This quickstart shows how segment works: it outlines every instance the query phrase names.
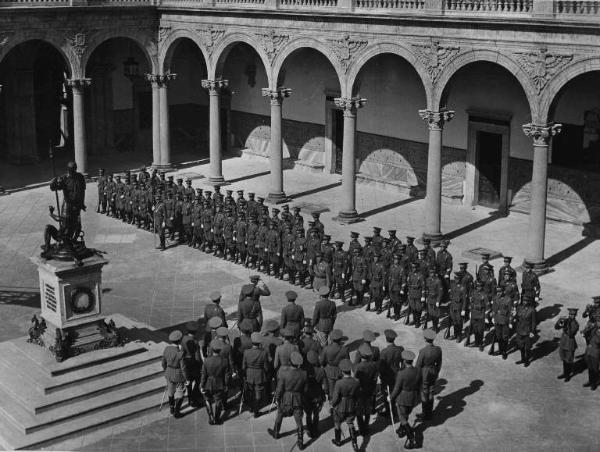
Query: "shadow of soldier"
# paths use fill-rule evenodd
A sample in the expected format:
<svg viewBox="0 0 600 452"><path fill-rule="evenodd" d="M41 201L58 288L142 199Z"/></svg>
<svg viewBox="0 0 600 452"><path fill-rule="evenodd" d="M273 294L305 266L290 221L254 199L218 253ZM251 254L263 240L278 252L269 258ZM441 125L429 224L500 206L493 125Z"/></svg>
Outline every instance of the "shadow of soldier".
<svg viewBox="0 0 600 452"><path fill-rule="evenodd" d="M553 339L540 342L535 344L535 347L531 350L530 355L530 363L541 359L551 354L558 348L559 344L559 338L553 338Z"/></svg>
<svg viewBox="0 0 600 452"><path fill-rule="evenodd" d="M537 310L536 316L536 320L538 324L540 324L545 321L553 318L559 315L564 304L555 303L554 305L550 306L546 306L538 311Z"/></svg>
<svg viewBox="0 0 600 452"><path fill-rule="evenodd" d="M427 421L423 421L419 424L415 426L415 441L418 448L423 447L424 433L428 428L442 425L449 419L455 417L465 410L467 403L465 399L469 396L479 391L484 384L482 380L477 379L470 382L468 386L464 387L442 397L437 397L438 403L433 412L433 419ZM442 385L448 382L445 380L441 380Z"/></svg>

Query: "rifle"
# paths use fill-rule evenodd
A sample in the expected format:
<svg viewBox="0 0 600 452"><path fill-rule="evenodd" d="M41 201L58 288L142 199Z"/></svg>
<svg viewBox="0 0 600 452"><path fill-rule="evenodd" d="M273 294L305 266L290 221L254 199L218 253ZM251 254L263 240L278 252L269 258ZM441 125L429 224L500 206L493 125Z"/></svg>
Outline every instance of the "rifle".
<svg viewBox="0 0 600 452"><path fill-rule="evenodd" d="M241 380L242 384L242 389L238 411L238 415L240 415L242 410L244 400L245 392L246 387L244 382L242 378Z"/></svg>

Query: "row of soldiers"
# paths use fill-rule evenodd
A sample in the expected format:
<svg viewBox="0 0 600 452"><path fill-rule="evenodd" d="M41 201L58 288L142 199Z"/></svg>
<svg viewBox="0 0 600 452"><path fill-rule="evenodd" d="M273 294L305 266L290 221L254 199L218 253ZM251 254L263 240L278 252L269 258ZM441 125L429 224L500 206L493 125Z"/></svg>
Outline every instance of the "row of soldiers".
<svg viewBox="0 0 600 452"><path fill-rule="evenodd" d="M277 405L277 413L273 428L268 430L275 439L279 438L283 417L293 416L296 422L297 444L300 450L304 447L304 415L308 435L312 438L319 436L319 416L324 403L328 399L334 425L333 445L341 446L341 426L347 424L354 451L358 449L357 437L369 435L370 416L375 410L377 396L382 394L387 415L399 417L400 425L397 434L406 439L405 447L415 447L414 429L409 422L409 416L415 406L422 404L424 419L432 419L433 401L432 389L442 366L442 350L433 344L436 334L432 329L424 332L426 343L415 362L415 353L403 349L394 330L384 330L387 347L381 350L373 344L376 335L370 330L364 330L362 342L352 360L342 330L334 328L337 315L335 303L328 298L329 290L325 285L319 289L320 299L315 306L311 319L305 318L304 309L295 303L297 295L293 290L286 293L288 303L282 310L280 323L274 318L263 323L260 296L271 292L255 275L251 284L242 287L238 309L237 330L229 329L224 311L220 305L220 293L213 293L201 320L186 324L187 332L173 331L169 337L173 345L165 349L163 363L168 384L169 400L174 415L179 416L183 393L187 384L189 404L196 407L205 402L210 424L221 424L228 400L228 389L236 379L243 381L239 408L245 403L256 417L260 416L262 407L272 398L271 405ZM200 322L205 323L206 329L201 341L197 333Z"/></svg>

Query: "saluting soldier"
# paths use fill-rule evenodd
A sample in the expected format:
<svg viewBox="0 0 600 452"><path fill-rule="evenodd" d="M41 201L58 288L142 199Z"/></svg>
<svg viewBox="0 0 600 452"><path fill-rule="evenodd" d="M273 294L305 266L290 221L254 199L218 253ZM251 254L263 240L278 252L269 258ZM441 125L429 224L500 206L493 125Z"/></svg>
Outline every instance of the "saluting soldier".
<svg viewBox="0 0 600 452"><path fill-rule="evenodd" d="M319 294L320 298L315 305L313 313L312 322L316 331L317 340L320 342L321 346L327 345L329 336L335 323L337 315L337 309L335 303L327 298L330 292L326 286L322 286L319 290Z"/></svg>
<svg viewBox="0 0 600 452"><path fill-rule="evenodd" d="M346 279L349 268L349 261L348 254L342 249L343 243L342 241L335 241L335 249L332 255L332 284L330 293L336 298L339 297L345 305Z"/></svg>
<svg viewBox="0 0 600 452"><path fill-rule="evenodd" d="M341 447L341 425L345 422L348 426L352 445L355 452L358 452L357 435L354 425L354 420L356 416L356 411L360 389L360 383L358 379L352 377L351 373L352 367L349 359L345 358L340 360L338 370L342 376L335 382L335 388L330 393L330 402L333 409L334 427L334 438L332 442L336 447Z"/></svg>
<svg viewBox="0 0 600 452"><path fill-rule="evenodd" d="M468 346L470 342L470 335L473 334L475 338L475 346L479 348L480 351L483 351L484 345L483 340L485 332L485 326L490 310L490 300L487 294L483 290L481 281L477 280L475 283L475 288L470 297L470 302L467 310L470 311L470 322L467 334L467 340L464 346Z"/></svg>
<svg viewBox="0 0 600 452"><path fill-rule="evenodd" d="M373 261L370 266L369 272L370 278L370 295L368 304L366 310L370 311L371 302L374 302L376 312L379 314L382 312L382 305L385 287L386 272L384 267L380 260L381 255L377 250L373 254Z"/></svg>
<svg viewBox="0 0 600 452"><path fill-rule="evenodd" d="M361 249L354 246L353 251L354 254L351 263L352 293L350 303L351 306L356 305L362 305L364 296L365 286L367 282L368 264L367 260L361 255ZM356 295L356 301L352 302L352 295Z"/></svg>
<svg viewBox="0 0 600 452"><path fill-rule="evenodd" d="M250 400L250 405L254 418L258 418L260 409L261 409L264 395L265 386L267 382L267 376L269 372L269 361L267 352L261 346L261 340L262 336L258 331L251 334L252 348L244 351L242 365L242 370L245 376L246 392L247 400Z"/></svg>
<svg viewBox="0 0 600 452"><path fill-rule="evenodd" d="M250 275L250 284L253 286L252 299L260 303L260 296L270 296L271 294L270 290L263 280L261 280L259 275ZM240 300L243 300L242 292L240 292ZM260 320L262 326L262 317Z"/></svg>
<svg viewBox="0 0 600 452"><path fill-rule="evenodd" d="M344 338L342 330L334 329L330 334L331 343L325 346L322 351L320 357L321 365L324 367L328 383L328 396L331 403L332 401L335 383L342 375L339 366L340 362L344 359L349 360L349 352L346 346L341 344Z"/></svg>
<svg viewBox="0 0 600 452"><path fill-rule="evenodd" d="M251 284L247 284L242 287L242 294L244 298L238 303L238 321L240 325L246 318L250 321L251 327L251 332L260 331L262 323L262 310L259 301L254 300L253 297L255 287Z"/></svg>
<svg viewBox="0 0 600 452"><path fill-rule="evenodd" d="M298 295L295 291L287 291L285 294L288 304L282 309L281 318L281 329L291 329L295 338L299 337L305 321L304 311L303 307L295 303Z"/></svg>
<svg viewBox="0 0 600 452"><path fill-rule="evenodd" d="M390 308L393 307L394 315L394 320L398 321L404 300L403 288L405 276L405 270L400 261L400 255L394 254L392 264L389 271L388 282L387 284L389 289L390 302L388 305L388 310L387 317L390 318Z"/></svg>
<svg viewBox="0 0 600 452"><path fill-rule="evenodd" d="M357 421L360 435L364 437L369 435L369 429L370 415L375 405L375 400L377 384L379 374L378 364L373 358L373 351L371 347L365 343L359 346L357 355L361 356L355 367L355 377L359 380L361 389L359 393L359 398L357 406Z"/></svg>
<svg viewBox="0 0 600 452"><path fill-rule="evenodd" d="M209 408L209 413L213 413L209 418L209 424L221 424L222 420L221 415L224 410L224 405L227 396L225 391L228 385L228 376L230 371L228 361L220 355L222 346L222 342L218 340L213 340L208 349L208 355L204 361L201 374L201 388Z"/></svg>
<svg viewBox="0 0 600 452"><path fill-rule="evenodd" d="M426 287L423 275L419 269L419 265L418 262L411 262L411 270L406 279L406 284L408 300L408 311L406 317L405 324L409 324L411 312L413 317L413 323L416 329L420 326L420 320L425 300Z"/></svg>
<svg viewBox="0 0 600 452"><path fill-rule="evenodd" d="M451 284L449 298L449 320L454 329L452 339L456 339L457 342L461 342L462 338L463 322L466 312L468 297L464 288L460 283L460 274L455 273L455 279Z"/></svg>
<svg viewBox="0 0 600 452"><path fill-rule="evenodd" d="M387 345L380 353L379 366L379 372L382 384L382 391L384 388L388 397L391 394L395 384L396 377L401 365L401 354L404 349L398 340L398 334L393 330L387 329L383 331ZM385 407L385 412L389 414L387 404Z"/></svg>
<svg viewBox="0 0 600 452"><path fill-rule="evenodd" d="M305 369L307 373L307 384L304 410L306 417L306 423L309 437L314 438L318 437L319 433L319 415L324 402L327 389L327 379L324 371L319 362L319 356L317 352L313 350L309 350L306 355L305 364Z"/></svg>
<svg viewBox="0 0 600 452"><path fill-rule="evenodd" d="M199 399L202 362L200 346L196 338L199 327L198 322L193 321L186 323L187 334L183 336L181 343L181 347L184 353L183 362L183 371L187 386L188 402L189 406L194 407L199 406L198 397Z"/></svg>
<svg viewBox="0 0 600 452"><path fill-rule="evenodd" d="M167 382L167 391L170 410L171 414L175 417L180 417L180 410L183 400L185 389L184 363L183 362L184 354L180 344L183 336L180 330L175 330L170 333L169 338L171 344L166 347L163 353L162 362L162 367L165 373L165 377Z"/></svg>
<svg viewBox="0 0 600 452"><path fill-rule="evenodd" d="M387 397L390 403L394 402L398 412L400 426L397 431L399 437L407 436L408 441L404 447L411 450L415 445L415 437L413 428L410 426L409 417L412 411L419 403L419 395L423 382L423 374L421 369L417 367L413 367L413 362L415 357L414 353L408 350L404 350L400 355L405 365L397 374L392 394ZM427 406L423 402L423 410ZM420 352L419 357L422 357Z"/></svg>
<svg viewBox="0 0 600 452"><path fill-rule="evenodd" d="M423 419L428 420L432 419L434 398L433 389L441 371L442 363L442 348L433 344L436 334L433 330L428 329L424 331L424 337L426 344L419 352L415 366L421 373L421 377L422 387L421 396L423 408Z"/></svg>
<svg viewBox="0 0 600 452"><path fill-rule="evenodd" d="M524 367L528 367L530 362L530 353L537 324L536 319L536 312L532 304L533 300L529 297L524 297L522 305L518 307L516 311L515 328L515 341L518 349L520 350L521 358L516 364L524 364Z"/></svg>
<svg viewBox="0 0 600 452"><path fill-rule="evenodd" d="M431 319L434 331L437 333L439 328L440 308L444 293L444 289L443 284L435 268L431 268L426 282L426 306L427 310L425 319L423 329L427 329L428 321Z"/></svg>

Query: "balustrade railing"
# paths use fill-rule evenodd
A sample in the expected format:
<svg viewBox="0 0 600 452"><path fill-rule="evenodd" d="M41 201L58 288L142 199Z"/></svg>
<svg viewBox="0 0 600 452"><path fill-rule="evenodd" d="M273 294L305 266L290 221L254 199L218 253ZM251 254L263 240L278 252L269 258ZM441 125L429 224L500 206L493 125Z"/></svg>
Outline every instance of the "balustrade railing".
<svg viewBox="0 0 600 452"><path fill-rule="evenodd" d="M315 8L329 8L338 6L338 0L280 0L280 5L283 7L296 7L300 8L304 7Z"/></svg>
<svg viewBox="0 0 600 452"><path fill-rule="evenodd" d="M569 1L557 1L555 6L556 6L555 12L559 15L565 14L582 15L600 15L600 2L596 0L597 1L575 1L571 0Z"/></svg>
<svg viewBox="0 0 600 452"><path fill-rule="evenodd" d="M356 8L371 9L389 9L393 10L397 9L414 10L419 10L424 9L425 5L425 1L423 0L356 0Z"/></svg>
<svg viewBox="0 0 600 452"><path fill-rule="evenodd" d="M527 13L531 12L533 5L533 0L445 0L445 10L450 11L479 12L485 13L488 12L515 13Z"/></svg>

